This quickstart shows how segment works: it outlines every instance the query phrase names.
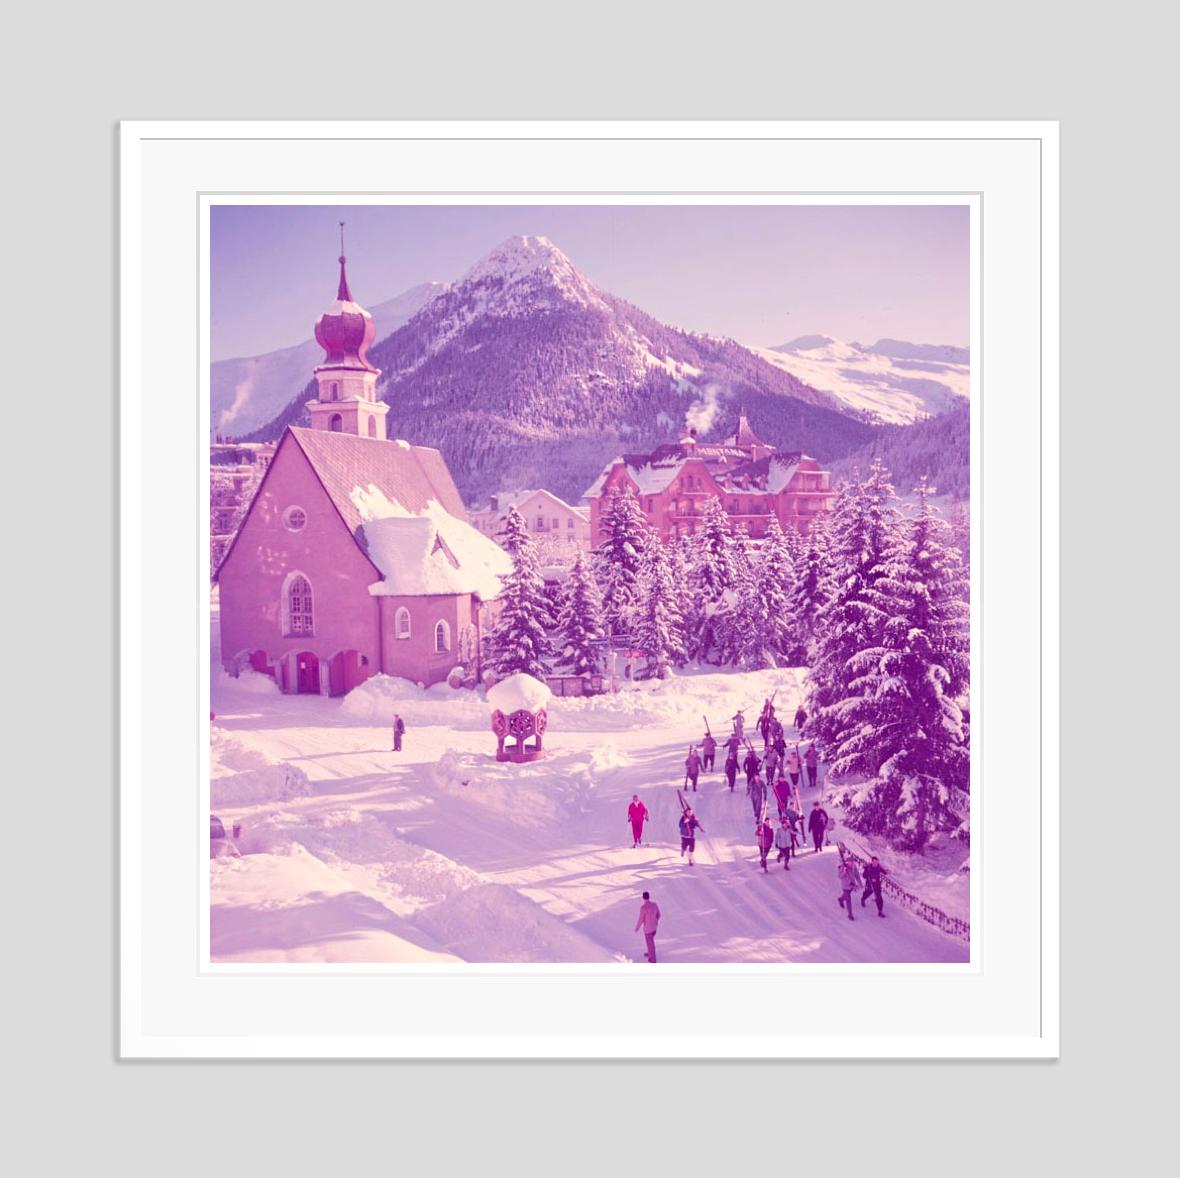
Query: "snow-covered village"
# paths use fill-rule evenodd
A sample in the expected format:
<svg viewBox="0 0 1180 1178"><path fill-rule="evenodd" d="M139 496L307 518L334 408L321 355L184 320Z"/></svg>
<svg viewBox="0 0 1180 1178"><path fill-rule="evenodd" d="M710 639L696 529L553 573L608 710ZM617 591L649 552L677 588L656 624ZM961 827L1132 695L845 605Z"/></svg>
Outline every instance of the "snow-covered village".
<svg viewBox="0 0 1180 1178"><path fill-rule="evenodd" d="M599 963L627 967L698 964L963 963L971 958L969 354L939 317L955 299L912 295L912 331L944 332L939 343L913 343L882 333L871 346L813 333L778 347L707 331L654 280L661 263L594 254L597 209L510 210L520 221L567 230L628 297L609 293L540 232L493 236L454 278L428 271L384 304L380 260L380 227L414 236L427 266L453 264L439 245L513 224L506 214L459 208L418 226L408 208L300 209L299 263L322 292L299 313L314 341L213 360L210 437L210 957L219 963ZM213 265L253 266L255 306L271 286L264 219L291 211L254 206L213 211ZM966 305L966 220L930 206L904 212L907 247L944 259L941 280ZM851 220L804 220L784 206L782 231L849 241ZM870 284L867 246L840 257L851 291ZM854 295L839 292L809 313L835 321ZM236 308L213 284L215 320L232 321ZM698 315L722 315L727 298L705 291ZM871 279L904 307L908 293L874 270ZM699 266L708 269L708 224L701 220ZM716 328L751 335L757 319Z"/></svg>

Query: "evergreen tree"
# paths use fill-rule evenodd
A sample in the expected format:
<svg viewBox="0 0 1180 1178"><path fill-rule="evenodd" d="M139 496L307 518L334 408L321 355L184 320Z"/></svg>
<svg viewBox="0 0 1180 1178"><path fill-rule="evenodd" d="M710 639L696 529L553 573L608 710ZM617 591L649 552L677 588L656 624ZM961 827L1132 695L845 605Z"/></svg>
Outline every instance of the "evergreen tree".
<svg viewBox="0 0 1180 1178"><path fill-rule="evenodd" d="M638 677L665 679L670 665L681 664L685 658L682 616L679 611L670 563L664 546L657 536L652 536L645 549L640 578L640 594L634 617L634 642L645 653L645 666Z"/></svg>
<svg viewBox="0 0 1180 1178"><path fill-rule="evenodd" d="M814 659L815 631L819 613L829 596L830 587L827 522L822 518L812 519L807 537L801 537L793 527L786 529L787 542L792 552L793 577L790 592L789 612L791 625L791 636L788 651L788 665L796 666L811 665Z"/></svg>
<svg viewBox="0 0 1180 1178"><path fill-rule="evenodd" d="M881 463L875 460L865 483L855 481L840 487L830 522L831 579L828 599L816 615L814 655L808 677L810 718L807 733L819 742L821 750L830 758L839 741L845 719L841 705L856 693L852 685L857 674L850 663L854 656L877 644L885 617L879 600L872 592L874 581L881 573L886 554L893 549L900 521L895 492Z"/></svg>
<svg viewBox="0 0 1180 1178"><path fill-rule="evenodd" d="M692 538L689 582L692 604L688 628L691 656L718 664L723 659L728 636L725 629L733 623L723 608L726 593L731 592L734 570L733 543L729 520L719 499L714 495L705 500L700 527Z"/></svg>
<svg viewBox="0 0 1180 1178"><path fill-rule="evenodd" d="M919 513L896 535L868 594L885 618L878 643L852 656L852 693L841 705L840 735L831 767L832 775L864 774L874 778L870 785L855 792L845 816L855 829L885 835L904 849L920 850L932 832L957 828L965 815L969 775L968 739L961 706L965 702L969 684L968 613L961 559L950 529L930 505L925 478L918 487Z"/></svg>
<svg viewBox="0 0 1180 1178"><path fill-rule="evenodd" d="M603 638L602 596L588 563L579 552L564 589L557 627L563 643L562 662L575 675L586 676L596 674L600 666L600 658L594 641Z"/></svg>
<svg viewBox="0 0 1180 1178"><path fill-rule="evenodd" d="M739 659L744 666L755 669L784 665L791 650L795 628L792 612L791 595L794 573L787 539L776 517L772 515L754 568L742 587Z"/></svg>
<svg viewBox="0 0 1180 1178"><path fill-rule="evenodd" d="M602 591L604 620L613 635L624 635L630 632L633 612L638 598L638 577L650 530L638 502L630 487L612 488L600 523L607 536L596 551L595 574Z"/></svg>
<svg viewBox="0 0 1180 1178"><path fill-rule="evenodd" d="M682 637L682 646L674 658L675 665L684 666L689 660L688 650L689 646L688 628L692 610L692 598L689 578L691 565L691 548L690 537L683 535L676 540L664 546L668 561L672 586L672 599L677 615L681 621Z"/></svg>
<svg viewBox="0 0 1180 1178"><path fill-rule="evenodd" d="M502 608L499 619L489 638L489 659L496 677L502 678L521 671L543 680L550 672L553 652L548 635L552 622L546 602L544 581L540 572L537 550L524 519L515 507L510 506L499 541L511 556L513 569L504 579L501 595Z"/></svg>

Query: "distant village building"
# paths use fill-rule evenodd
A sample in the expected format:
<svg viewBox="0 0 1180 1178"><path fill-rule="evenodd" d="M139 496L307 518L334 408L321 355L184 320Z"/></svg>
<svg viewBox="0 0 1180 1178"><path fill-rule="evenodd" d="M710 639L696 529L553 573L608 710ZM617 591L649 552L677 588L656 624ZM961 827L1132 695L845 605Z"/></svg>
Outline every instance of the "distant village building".
<svg viewBox="0 0 1180 1178"><path fill-rule="evenodd" d="M272 457L276 448L274 443L246 443L226 442L219 437L210 449L210 571L214 571L221 562Z"/></svg>
<svg viewBox="0 0 1180 1178"><path fill-rule="evenodd" d="M218 568L222 662L231 674L247 667L274 676L284 692L342 694L379 671L429 685L446 679L460 665L469 681L478 676L481 637L490 620L487 605L500 591L500 579L511 567L506 552L468 524L465 509L446 464L437 449L386 440L385 405L375 396L378 372L365 357L375 332L371 315L351 299L342 250L337 298L316 322L315 335L326 357L314 371L318 397L309 404L311 428L286 428L241 523Z"/></svg>
<svg viewBox="0 0 1180 1178"><path fill-rule="evenodd" d="M753 539L763 538L771 515L806 536L813 519L830 509L835 496L829 474L815 459L798 452L782 452L755 436L743 409L735 433L717 443L699 442L694 430L675 443L664 444L647 454L626 454L610 462L585 494L590 503L591 536L594 546L603 542L602 517L612 489L628 487L636 496L647 521L667 541L696 531L708 497L717 496L734 525L743 524Z"/></svg>
<svg viewBox="0 0 1180 1178"><path fill-rule="evenodd" d="M572 566L579 551L586 552L590 549L590 509L571 505L548 490L539 489L500 493L491 497L488 506L471 509L468 514L469 522L481 533L494 539L501 533L509 509L514 506L521 514L538 549L542 567L568 568Z"/></svg>

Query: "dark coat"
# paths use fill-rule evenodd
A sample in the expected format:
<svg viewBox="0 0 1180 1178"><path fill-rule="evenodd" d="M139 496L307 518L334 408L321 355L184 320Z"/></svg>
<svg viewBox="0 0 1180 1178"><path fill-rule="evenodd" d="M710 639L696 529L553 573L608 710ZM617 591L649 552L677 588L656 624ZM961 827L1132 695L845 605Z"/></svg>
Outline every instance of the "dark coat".
<svg viewBox="0 0 1180 1178"><path fill-rule="evenodd" d="M682 814L679 824L680 835L685 838L690 838L695 836L695 830L702 829L695 815L690 818L687 814Z"/></svg>
<svg viewBox="0 0 1180 1178"><path fill-rule="evenodd" d="M864 869L863 876L866 885L876 891L880 889L883 876L889 873L879 864L874 865L870 862Z"/></svg>
<svg viewBox="0 0 1180 1178"><path fill-rule="evenodd" d="M808 820L808 830L814 834L819 833L823 833L828 823L828 817L825 811L821 808L816 808L811 813Z"/></svg>

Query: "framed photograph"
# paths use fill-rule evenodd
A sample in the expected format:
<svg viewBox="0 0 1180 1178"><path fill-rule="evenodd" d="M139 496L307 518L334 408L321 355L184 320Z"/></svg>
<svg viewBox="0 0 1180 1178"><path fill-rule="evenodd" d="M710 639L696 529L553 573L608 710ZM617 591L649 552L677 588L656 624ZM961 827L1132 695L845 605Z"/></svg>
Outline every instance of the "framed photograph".
<svg viewBox="0 0 1180 1178"><path fill-rule="evenodd" d="M630 1058L1053 1057L1058 1053L1057 125L1050 123L141 123L121 128L121 1050L126 1057Z"/></svg>

